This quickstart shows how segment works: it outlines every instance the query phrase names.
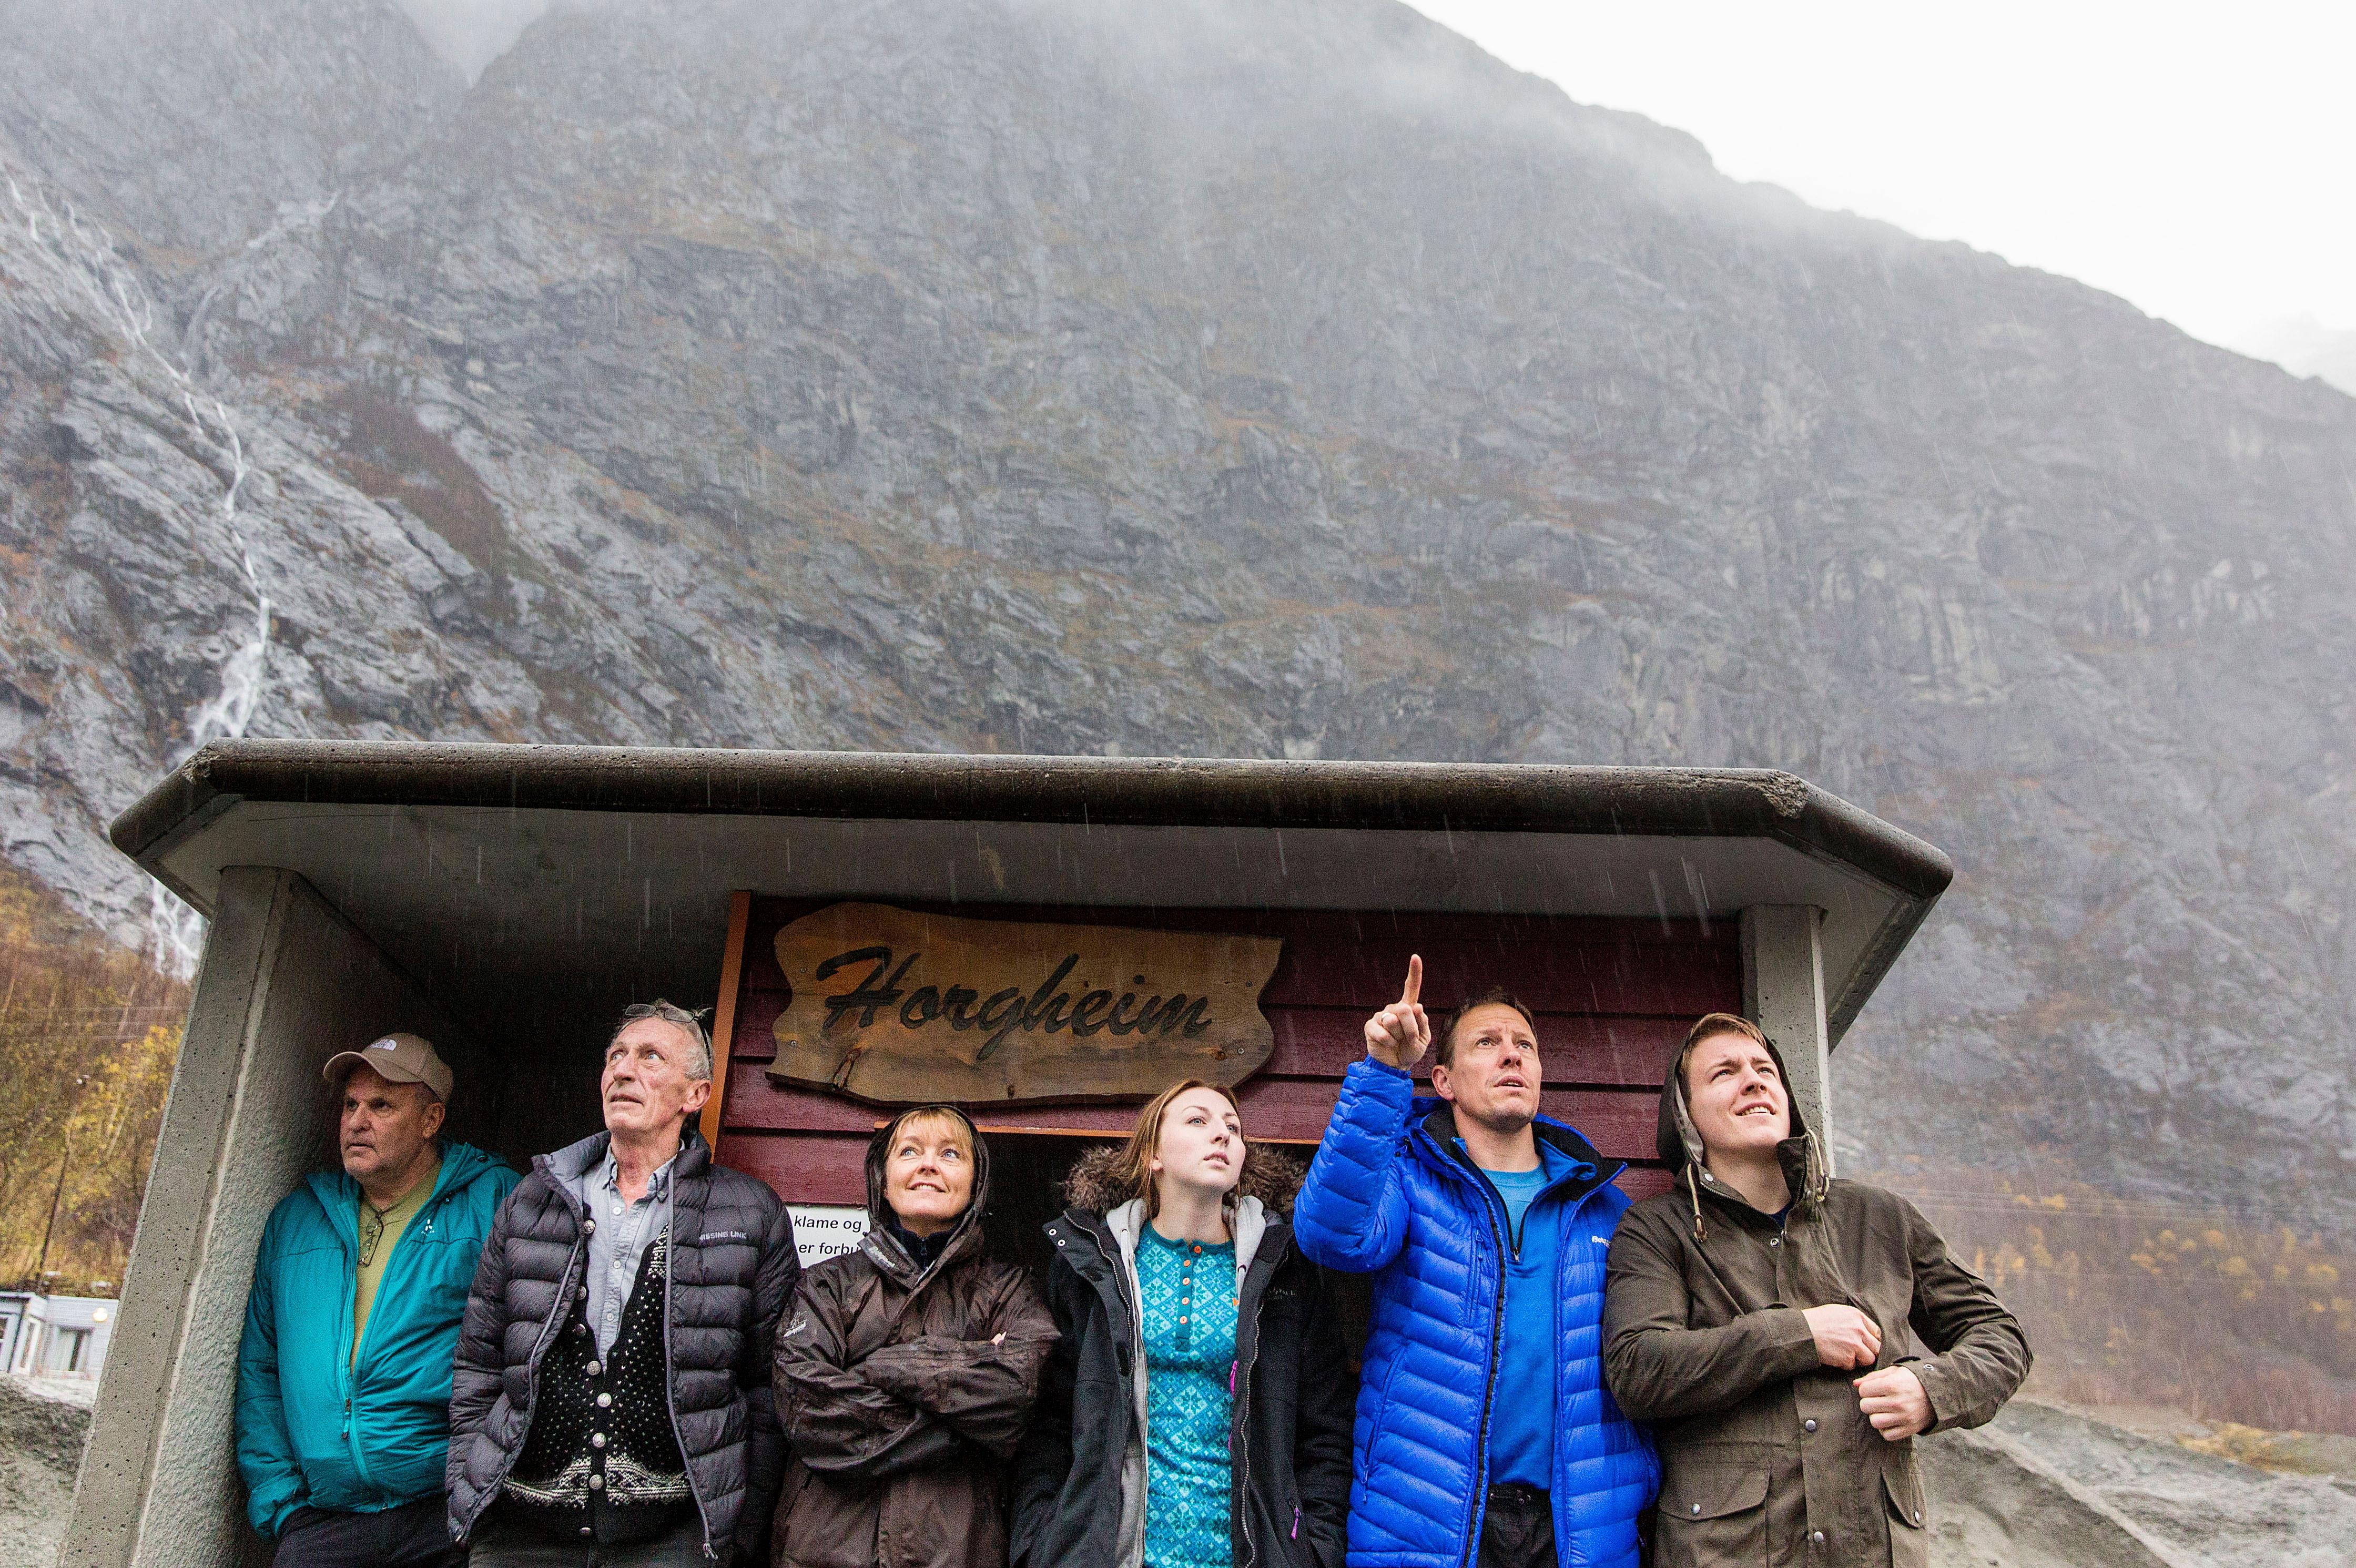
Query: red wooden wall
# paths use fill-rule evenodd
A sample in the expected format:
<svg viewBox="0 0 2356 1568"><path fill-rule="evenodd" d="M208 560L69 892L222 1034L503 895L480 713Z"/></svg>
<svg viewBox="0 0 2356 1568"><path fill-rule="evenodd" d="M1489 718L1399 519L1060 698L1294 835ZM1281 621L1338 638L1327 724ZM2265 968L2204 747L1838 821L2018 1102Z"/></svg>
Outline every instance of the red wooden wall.
<svg viewBox="0 0 2356 1568"><path fill-rule="evenodd" d="M1639 1197L1667 1188L1654 1154L1658 1090L1669 1053L1698 1014L1740 1008L1740 966L1736 927L1642 920L1314 911L1146 910L962 904L916 905L962 916L1237 932L1283 937L1286 948L1261 1003L1277 1041L1270 1061L1237 1091L1248 1137L1312 1143L1323 1134L1345 1067L1363 1054L1364 1019L1398 996L1411 951L1425 958L1424 1002L1437 1019L1468 991L1503 983L1537 1014L1546 1111L1579 1128L1606 1157L1632 1162L1621 1184ZM772 944L779 927L833 901L738 897L743 936L732 932L730 953L742 958L736 992L722 1003L729 1061L715 1139L722 1161L766 1179L788 1202L863 1204L863 1150L883 1114L876 1107L827 1093L776 1085L762 1069L776 1052L771 1027L789 997ZM977 1108L975 1121L986 1132L1123 1136L1134 1121L1133 1104Z"/></svg>

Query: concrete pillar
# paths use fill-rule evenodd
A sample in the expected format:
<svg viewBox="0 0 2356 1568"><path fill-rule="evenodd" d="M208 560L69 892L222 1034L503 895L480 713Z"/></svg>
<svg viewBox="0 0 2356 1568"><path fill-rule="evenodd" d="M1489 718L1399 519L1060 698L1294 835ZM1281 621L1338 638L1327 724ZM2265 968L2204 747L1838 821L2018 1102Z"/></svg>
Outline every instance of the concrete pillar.
<svg viewBox="0 0 2356 1568"><path fill-rule="evenodd" d="M1755 905L1742 910L1740 923L1744 1014L1765 1031L1785 1061L1794 1103L1818 1138L1829 1168L1832 1157L1832 1122L1829 1100L1829 1040L1821 937L1823 911L1809 905Z"/></svg>
<svg viewBox="0 0 2356 1568"><path fill-rule="evenodd" d="M131 1254L117 1329L104 1370L59 1568L220 1568L269 1563L270 1552L247 1526L232 1445L235 1365L254 1256L266 1218L305 1171L334 1157L331 1093L319 1075L327 1057L394 1029L412 1029L455 1044L447 1021L372 944L294 872L252 867L225 869ZM464 1103L466 1072L456 1060Z"/></svg>

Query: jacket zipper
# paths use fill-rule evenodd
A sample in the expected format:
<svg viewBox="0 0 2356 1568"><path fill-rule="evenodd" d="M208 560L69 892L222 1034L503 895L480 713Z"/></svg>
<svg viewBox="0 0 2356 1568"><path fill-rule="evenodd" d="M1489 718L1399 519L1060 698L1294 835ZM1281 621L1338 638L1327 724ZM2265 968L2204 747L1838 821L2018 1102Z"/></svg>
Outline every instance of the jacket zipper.
<svg viewBox="0 0 2356 1568"><path fill-rule="evenodd" d="M563 1317L562 1304L573 1284L576 1263L585 1276L587 1233L580 1228L584 1212L562 1180L551 1177L552 1187L574 1218L577 1237L560 1278L555 1307L526 1359L526 1383L530 1393L525 1409L520 1413L528 1434L536 1403L539 1371L547 1350L559 1331ZM465 1522L467 1534L498 1494L521 1453L520 1444L514 1452L507 1455L498 1471L477 1500L475 1511Z"/></svg>
<svg viewBox="0 0 2356 1568"><path fill-rule="evenodd" d="M1496 1296L1474 1457L1474 1485L1466 1515L1464 1568L1472 1568L1478 1554L1478 1528L1485 1503L1486 1438L1494 1408L1494 1393L1504 1325L1507 1240L1498 1224L1498 1211L1503 1202L1484 1176L1479 1185L1497 1257L1495 1278ZM1554 1188L1571 1179L1565 1176L1532 1198L1531 1210ZM1458 1157L1461 1162L1476 1172L1468 1157ZM1548 1391L1549 1409L1554 1405L1557 1391ZM1519 1246L1512 1246L1512 1256L1518 1262ZM1526 1231L1529 1209L1526 1209L1524 1216Z"/></svg>
<svg viewBox="0 0 2356 1568"><path fill-rule="evenodd" d="M1130 1362L1130 1377L1133 1381L1145 1376L1141 1315L1128 1287L1129 1264L1123 1260L1119 1243L1099 1219L1095 1224L1082 1223L1076 1228L1094 1246L1114 1285L1112 1294L1129 1318ZM1125 1403L1130 1419L1138 1424L1134 1438L1142 1446L1148 1435L1137 1413L1137 1394L1132 1389Z"/></svg>
<svg viewBox="0 0 2356 1568"><path fill-rule="evenodd" d="M1108 1225L1098 1243L1113 1283L1114 1293L1128 1318L1130 1374L1136 1387L1125 1402L1126 1413L1134 1424L1134 1438L1141 1454L1141 1478L1150 1493L1150 1413L1145 1407L1147 1368L1141 1307L1141 1292L1130 1288L1134 1275L1133 1255L1124 1256L1118 1238L1112 1237ZM1148 1499L1139 1498L1141 1532ZM1124 1445L1124 1473L1126 1468L1126 1448Z"/></svg>
<svg viewBox="0 0 2356 1568"><path fill-rule="evenodd" d="M1497 1210L1503 1202L1484 1178L1482 1184L1484 1210L1488 1214L1494 1242L1498 1242L1497 1307L1494 1317L1487 1373L1475 1459L1475 1486L1467 1524L1464 1568L1472 1568L1480 1545L1474 1530L1485 1502L1486 1436L1494 1406L1494 1392L1505 1317L1505 1246L1497 1226ZM1573 1211L1573 1218L1587 1200L1626 1168L1623 1162L1584 1193ZM1571 1178L1564 1177L1535 1195L1524 1213L1524 1233L1530 1211L1552 1190ZM1549 1419L1558 1399L1559 1390L1548 1390ZM1513 1260L1518 1262L1520 1250L1518 1244L1512 1248ZM1558 1551L1567 1543L1558 1542Z"/></svg>
<svg viewBox="0 0 2356 1568"><path fill-rule="evenodd" d="M364 1329L347 1363L345 1374L344 1434L357 1474L369 1489L378 1489L356 1431L356 1405L368 1342ZM378 1295L380 1301L398 1295L387 1288L395 1283L393 1268L401 1244L410 1240L411 1227L423 1223L430 1230L434 1216L455 1195L455 1188L433 1197L405 1228L387 1258ZM380 1314L371 1309L370 1327L377 1325ZM356 1301L348 1304L356 1317Z"/></svg>
<svg viewBox="0 0 2356 1568"><path fill-rule="evenodd" d="M357 1455L358 1446L352 1436L357 1391L357 1357L348 1353L337 1357L337 1376L342 1393L341 1435L353 1454L356 1471L359 1469ZM358 1259L357 1238L354 1248L348 1256L354 1266L354 1292L345 1296L338 1308L337 1321L339 1328L357 1315L356 1298ZM339 1347L348 1341L348 1335L339 1331L335 1341Z"/></svg>
<svg viewBox="0 0 2356 1568"><path fill-rule="evenodd" d="M1474 1482L1469 1504L1465 1531L1465 1552L1462 1561L1466 1568L1472 1568L1478 1552L1478 1530L1485 1501L1485 1477L1487 1471L1486 1438L1494 1406L1494 1393L1505 1317L1505 1243L1499 1231L1495 1211L1497 1200L1483 1182L1483 1204L1498 1260L1495 1274L1496 1301L1488 1351L1483 1403L1473 1458Z"/></svg>
<svg viewBox="0 0 2356 1568"><path fill-rule="evenodd" d="M1265 1295L1265 1285L1259 1296L1253 1301L1251 1326L1251 1354L1240 1365L1237 1387L1233 1393L1233 1418L1236 1428L1236 1462L1231 1467L1231 1491L1235 1515L1241 1526L1246 1552L1241 1568L1252 1568L1257 1562L1257 1550L1249 1521L1248 1456L1250 1381L1260 1347L1258 1321L1259 1303ZM1248 1280L1237 1280L1237 1297L1244 1296ZM1258 1259L1255 1257L1253 1273L1258 1273Z"/></svg>
<svg viewBox="0 0 2356 1568"><path fill-rule="evenodd" d="M672 1329L672 1269L680 1227L680 1173L675 1169L670 1181L671 1209L671 1241L665 1248L663 1335L666 1406L675 1436L680 1429L676 1403L676 1377L673 1363ZM718 1562L718 1554L712 1539L710 1516L696 1483L692 1464L682 1450L683 1467L692 1499L696 1504L703 1536L703 1554L707 1561Z"/></svg>
<svg viewBox="0 0 2356 1568"><path fill-rule="evenodd" d="M1494 1279L1496 1293L1485 1371L1483 1400L1473 1459L1474 1482L1465 1515L1463 1568L1472 1568L1478 1551L1478 1530L1485 1501L1486 1436L1493 1410L1494 1384L1505 1316L1504 1307L1505 1241L1498 1227L1499 1199L1484 1177L1477 1183L1497 1257ZM1444 1165L1459 1165L1476 1175L1478 1171L1468 1157L1440 1149L1430 1133L1419 1128L1416 1132L1433 1147Z"/></svg>

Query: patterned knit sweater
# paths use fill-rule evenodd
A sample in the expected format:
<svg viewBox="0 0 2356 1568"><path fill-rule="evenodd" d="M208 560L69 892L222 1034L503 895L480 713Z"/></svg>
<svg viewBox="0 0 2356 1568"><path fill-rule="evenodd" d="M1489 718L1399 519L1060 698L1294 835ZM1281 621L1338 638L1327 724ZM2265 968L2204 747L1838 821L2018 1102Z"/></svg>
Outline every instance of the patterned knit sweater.
<svg viewBox="0 0 2356 1568"><path fill-rule="evenodd" d="M663 1346L669 1243L667 1230L646 1251L608 1360L600 1363L582 1293L576 1292L567 1323L541 1361L530 1433L502 1493L511 1517L551 1534L621 1545L659 1537L675 1525L694 1501L670 1415Z"/></svg>
<svg viewBox="0 0 2356 1568"><path fill-rule="evenodd" d="M1164 1240L1150 1221L1143 1225L1136 1257L1147 1363L1147 1499L1144 1568L1229 1568L1233 1556L1229 1439L1237 1349L1237 1252L1233 1243L1215 1244Z"/></svg>

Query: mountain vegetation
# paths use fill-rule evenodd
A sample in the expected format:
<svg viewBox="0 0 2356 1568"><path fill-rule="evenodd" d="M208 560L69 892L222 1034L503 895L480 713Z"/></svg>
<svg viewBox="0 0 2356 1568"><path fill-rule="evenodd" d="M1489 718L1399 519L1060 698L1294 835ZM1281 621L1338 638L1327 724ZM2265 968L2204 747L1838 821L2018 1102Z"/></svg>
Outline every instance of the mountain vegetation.
<svg viewBox="0 0 2356 1568"><path fill-rule="evenodd" d="M188 997L186 986L160 975L140 954L103 941L48 890L0 863L0 1286L112 1295L123 1281Z"/></svg>

